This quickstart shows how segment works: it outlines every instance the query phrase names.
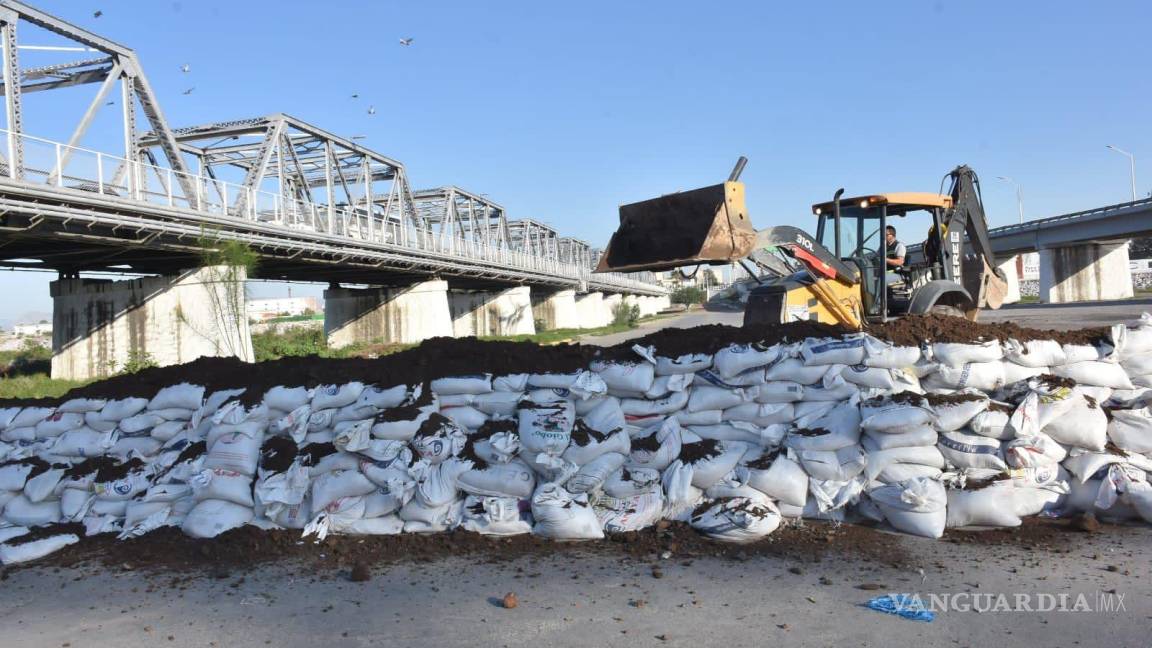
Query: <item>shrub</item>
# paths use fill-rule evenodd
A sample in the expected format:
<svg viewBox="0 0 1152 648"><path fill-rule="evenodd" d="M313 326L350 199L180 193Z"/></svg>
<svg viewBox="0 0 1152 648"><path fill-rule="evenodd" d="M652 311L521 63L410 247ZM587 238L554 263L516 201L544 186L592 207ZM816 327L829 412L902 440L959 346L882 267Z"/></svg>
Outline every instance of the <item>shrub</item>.
<svg viewBox="0 0 1152 648"><path fill-rule="evenodd" d="M671 303L690 305L703 303L706 298L706 292L702 289L690 286L684 286L674 289L670 296Z"/></svg>
<svg viewBox="0 0 1152 648"><path fill-rule="evenodd" d="M121 369L121 373L125 373L129 374L138 372L145 369L157 367L159 365L154 358L146 352L140 351L134 349L129 351L128 357Z"/></svg>
<svg viewBox="0 0 1152 648"><path fill-rule="evenodd" d="M626 326L631 329L636 326L640 317L640 311L638 305L624 303L622 302L612 307L612 313L613 317L612 324L618 326Z"/></svg>

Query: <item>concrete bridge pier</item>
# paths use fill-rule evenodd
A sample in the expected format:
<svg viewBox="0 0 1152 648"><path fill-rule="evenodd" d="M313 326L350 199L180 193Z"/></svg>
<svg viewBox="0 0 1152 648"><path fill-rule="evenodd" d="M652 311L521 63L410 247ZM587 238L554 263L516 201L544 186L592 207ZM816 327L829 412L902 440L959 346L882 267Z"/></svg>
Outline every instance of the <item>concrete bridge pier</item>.
<svg viewBox="0 0 1152 648"><path fill-rule="evenodd" d="M639 307L641 317L647 317L656 314L670 306L670 299L666 296L658 296L630 295L625 298L626 303L635 304Z"/></svg>
<svg viewBox="0 0 1152 648"><path fill-rule="evenodd" d="M380 288L352 289L333 287L324 292L325 310L324 330L329 347L338 348L356 343L375 342L398 344L411 344L433 337L454 335L453 320L449 306L448 285L446 281L434 279L401 288Z"/></svg>
<svg viewBox="0 0 1152 648"><path fill-rule="evenodd" d="M575 329L584 328L580 310L577 306L577 296L575 290L568 289L551 292L541 289L534 289L531 295L533 318L541 324L544 330L569 329Z"/></svg>
<svg viewBox="0 0 1152 648"><path fill-rule="evenodd" d="M579 328L596 328L609 325L612 320L612 315L607 303L605 294L601 292L590 292L575 295L575 304L582 326Z"/></svg>
<svg viewBox="0 0 1152 648"><path fill-rule="evenodd" d="M132 363L149 362L164 366L188 362L203 356L233 356L250 363L254 358L247 317L244 288L246 273L241 267L213 266L188 271L176 276L148 277L118 281L103 279L59 279L49 284L53 301L53 334L51 372L53 379L90 380L117 373Z"/></svg>
<svg viewBox="0 0 1152 648"><path fill-rule="evenodd" d="M1129 242L1117 243L1091 243L1065 247L1040 249L1039 296L1041 302L1048 303L1122 299L1131 298L1134 294L1131 273L1129 267Z"/></svg>
<svg viewBox="0 0 1152 648"><path fill-rule="evenodd" d="M997 259L997 267L1004 272L1007 282L1007 291L1003 304L1009 304L1017 303L1021 300L1020 283L1020 278L1023 274L1022 259L1020 255L1015 255L1004 259Z"/></svg>
<svg viewBox="0 0 1152 648"><path fill-rule="evenodd" d="M492 291L475 291L453 290L448 293L449 310L451 314L453 334L457 337L476 336L504 336L536 333L533 307L529 286L518 286L504 290Z"/></svg>

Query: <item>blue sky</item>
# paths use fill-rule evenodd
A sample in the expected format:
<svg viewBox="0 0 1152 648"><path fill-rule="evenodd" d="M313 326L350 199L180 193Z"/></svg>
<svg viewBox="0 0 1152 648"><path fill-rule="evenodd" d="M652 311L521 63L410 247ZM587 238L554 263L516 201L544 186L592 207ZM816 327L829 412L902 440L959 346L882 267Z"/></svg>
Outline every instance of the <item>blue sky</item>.
<svg viewBox="0 0 1152 648"><path fill-rule="evenodd" d="M740 153L751 158L744 179L753 223L814 225L806 206L826 199L841 185L850 193L937 189L942 175L961 162L980 172L992 225L1016 221L1015 190L995 176L1012 176L1022 185L1028 218L1043 217L1129 199L1128 160L1104 147L1110 143L1136 154L1139 194L1152 190L1152 75L1152 42L1146 37L1152 6L1136 2L833 2L813 3L583 2L577 3L269 1L42 1L36 5L136 49L172 126L180 126L284 111L343 135L367 135L363 143L405 163L414 189L452 183L494 197L515 217L537 218L596 244L603 244L615 225L617 204L719 181ZM0 289L16 297L0 303L0 319L50 309L46 275L0 272ZM76 103L44 107L28 121L51 139L68 134L48 131L84 106ZM282 293L283 288L262 286L256 295ZM415 38L410 48L397 44L400 37Z"/></svg>

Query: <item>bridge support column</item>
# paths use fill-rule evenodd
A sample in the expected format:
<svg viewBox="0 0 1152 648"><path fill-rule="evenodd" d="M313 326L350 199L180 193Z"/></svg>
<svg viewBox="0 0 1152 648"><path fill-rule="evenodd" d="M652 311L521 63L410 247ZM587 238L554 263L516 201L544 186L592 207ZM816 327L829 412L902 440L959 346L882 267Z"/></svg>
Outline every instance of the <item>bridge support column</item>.
<svg viewBox="0 0 1152 648"><path fill-rule="evenodd" d="M1129 262L1128 242L1117 244L1084 244L1071 247L1040 249L1039 254L1040 265L1039 292L1040 301L1046 303L1058 303L1131 298L1134 294Z"/></svg>
<svg viewBox="0 0 1152 648"><path fill-rule="evenodd" d="M529 286L519 286L501 291L450 291L448 295L453 331L456 337L475 336L503 336L536 333Z"/></svg>
<svg viewBox="0 0 1152 648"><path fill-rule="evenodd" d="M1003 260L997 260L997 267L1004 272L1007 282L1007 291L1003 304L1009 304L1017 303L1021 300L1020 285L1020 277L1022 273L1022 261L1020 255L1016 255Z"/></svg>
<svg viewBox="0 0 1152 648"><path fill-rule="evenodd" d="M577 306L575 290L561 290L553 292L546 292L541 289L534 289L532 296L533 319L540 323L544 330L585 328L580 311Z"/></svg>
<svg viewBox="0 0 1152 648"><path fill-rule="evenodd" d="M604 293L598 292L591 292L575 295L575 304L582 324L581 328L594 328L606 326L612 322L611 310L607 304Z"/></svg>
<svg viewBox="0 0 1152 648"><path fill-rule="evenodd" d="M377 342L400 344L416 343L432 337L453 335L452 319L449 307L447 282L440 280L429 280L404 288L380 288L358 289L330 288L324 292L325 308L324 328L328 346L338 348L356 343Z"/></svg>
<svg viewBox="0 0 1152 648"><path fill-rule="evenodd" d="M50 284L53 301L53 354L50 373L54 379L89 380L111 375L134 363L151 362L164 366L185 363L204 356L232 356L251 363L254 358L246 311L244 287L246 272L241 268L214 266L189 271L177 276L151 277L119 281L96 279L60 279Z"/></svg>
<svg viewBox="0 0 1152 648"><path fill-rule="evenodd" d="M654 315L667 308L671 304L667 296L650 296L641 295L637 296L630 296L629 300L639 305L641 317L646 317Z"/></svg>

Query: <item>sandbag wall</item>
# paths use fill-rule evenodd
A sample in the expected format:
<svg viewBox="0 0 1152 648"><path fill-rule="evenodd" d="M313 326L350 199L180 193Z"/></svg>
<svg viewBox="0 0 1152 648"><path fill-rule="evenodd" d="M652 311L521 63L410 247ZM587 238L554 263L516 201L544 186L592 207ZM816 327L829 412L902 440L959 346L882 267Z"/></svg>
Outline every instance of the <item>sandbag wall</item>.
<svg viewBox="0 0 1152 648"><path fill-rule="evenodd" d="M1092 512L1104 518L1152 521L1152 411L1152 316L1131 327L1119 325L1094 345L1011 339L898 346L863 333L771 345L733 345L714 352L664 357L658 348L636 346L634 361L598 361L571 373L447 376L421 384L380 386L358 382L309 388L285 384L254 398L243 389L211 392L192 384L175 384L145 398L72 399L53 407L0 408L0 559L7 563L38 558L90 534L115 533L125 540L170 525L203 539L243 525L301 530L305 536L444 532L457 528L490 535L533 533L556 539L591 539L652 526L662 519L686 521L702 533L722 541L751 542L772 533L786 518L884 522L903 532L939 538L947 527L1016 527L1026 515Z"/></svg>

